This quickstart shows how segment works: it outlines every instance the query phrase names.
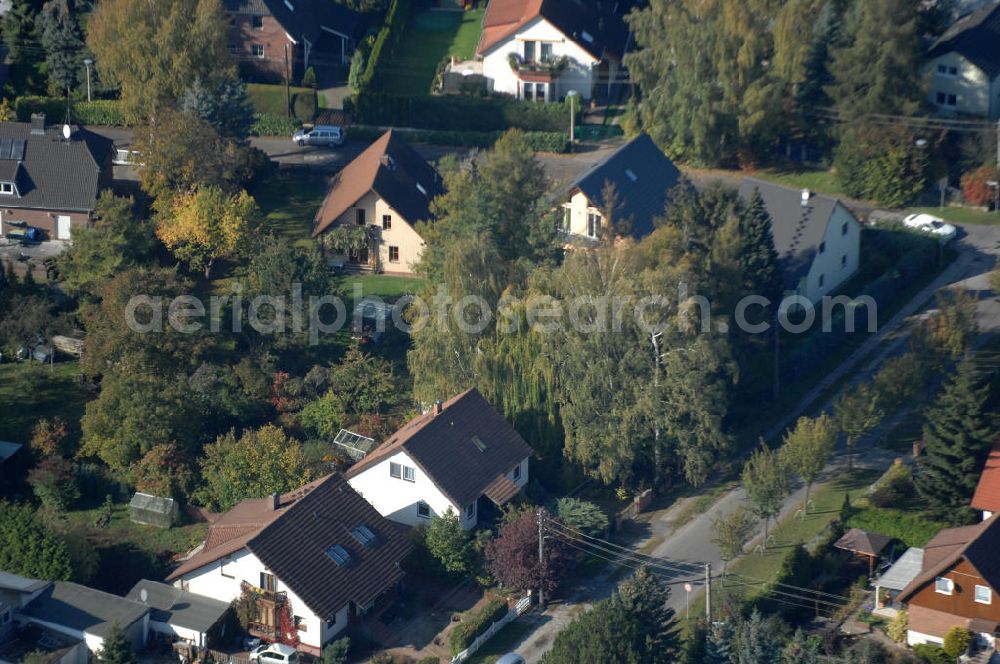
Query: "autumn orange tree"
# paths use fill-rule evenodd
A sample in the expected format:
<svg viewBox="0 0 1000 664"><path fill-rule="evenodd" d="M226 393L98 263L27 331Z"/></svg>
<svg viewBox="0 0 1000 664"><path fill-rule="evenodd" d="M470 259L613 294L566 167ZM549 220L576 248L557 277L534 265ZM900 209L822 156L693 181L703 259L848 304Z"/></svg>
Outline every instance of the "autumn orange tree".
<svg viewBox="0 0 1000 664"><path fill-rule="evenodd" d="M209 186L175 196L168 211L160 215L156 234L177 259L187 263L191 269L203 271L205 279L210 279L212 266L218 259L236 256L246 248L249 235L260 219L260 211L254 199L245 190L229 195L219 187Z"/></svg>

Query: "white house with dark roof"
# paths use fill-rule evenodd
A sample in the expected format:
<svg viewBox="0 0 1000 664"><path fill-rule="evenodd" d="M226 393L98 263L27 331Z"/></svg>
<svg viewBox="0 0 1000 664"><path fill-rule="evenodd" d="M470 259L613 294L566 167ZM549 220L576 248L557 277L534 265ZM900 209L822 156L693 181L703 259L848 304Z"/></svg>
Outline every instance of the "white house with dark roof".
<svg viewBox="0 0 1000 664"><path fill-rule="evenodd" d="M559 217L560 229L570 239L594 240L608 227L607 214L612 216L611 222L622 234L640 238L652 233L655 219L665 213L668 203L668 194L682 179L681 173L669 158L657 147L648 134L642 133L618 149L575 180L554 198L560 205ZM614 205L610 206L604 195L610 190L614 195Z"/></svg>
<svg viewBox="0 0 1000 664"><path fill-rule="evenodd" d="M303 651L318 655L324 644L337 637L354 619L370 610L379 599L394 590L404 574L399 564L412 548L399 527L385 520L339 475L330 475L291 492L262 499L246 499L210 525L206 540L166 578L181 590L229 602L249 592L257 603L257 617L250 625L250 633L272 641L282 638L282 617L290 614Z"/></svg>
<svg viewBox="0 0 1000 664"><path fill-rule="evenodd" d="M462 526L468 529L475 527L482 513L492 505L502 506L516 496L529 480L529 460L532 450L516 431L474 387L436 406L406 424L383 443L347 470L345 474L352 486L386 518L410 526L426 525L433 516L443 516L449 509L459 515Z"/></svg>
<svg viewBox="0 0 1000 664"><path fill-rule="evenodd" d="M562 101L571 89L588 101L601 91L597 87L603 85L605 90L621 76L621 59L627 45L628 31L622 19L627 3L609 0L491 0L484 16L482 34L475 54L483 60L483 73L493 91L509 94L520 99L545 102Z"/></svg>
<svg viewBox="0 0 1000 664"><path fill-rule="evenodd" d="M925 72L930 80L927 100L944 113L982 116L994 120L1000 118L1000 2L993 1L958 18L930 48Z"/></svg>
<svg viewBox="0 0 1000 664"><path fill-rule="evenodd" d="M856 217L838 199L804 190L790 188L759 180L747 178L743 180L739 189L739 196L744 204L749 203L755 191L759 191L772 221L772 234L783 275L786 293L804 297L814 304L835 290L856 273L859 267L861 226Z"/></svg>

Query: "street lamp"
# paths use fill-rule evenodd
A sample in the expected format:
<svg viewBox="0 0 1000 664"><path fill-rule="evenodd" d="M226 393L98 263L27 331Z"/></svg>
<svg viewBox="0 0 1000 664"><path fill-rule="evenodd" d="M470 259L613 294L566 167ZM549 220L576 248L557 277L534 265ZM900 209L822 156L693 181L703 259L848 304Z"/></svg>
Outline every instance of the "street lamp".
<svg viewBox="0 0 1000 664"><path fill-rule="evenodd" d="M576 90L568 90L566 97L569 102L570 110L570 127L569 140L571 147L574 143L575 139L575 99L580 95Z"/></svg>
<svg viewBox="0 0 1000 664"><path fill-rule="evenodd" d="M1000 214L1000 181L993 180L986 182L987 186L994 189L995 196L994 197L995 202L994 205L995 209L995 213Z"/></svg>
<svg viewBox="0 0 1000 664"><path fill-rule="evenodd" d="M87 58L83 61L86 67L87 79L87 99L89 103L91 100L91 81L90 68L94 61L90 58Z"/></svg>

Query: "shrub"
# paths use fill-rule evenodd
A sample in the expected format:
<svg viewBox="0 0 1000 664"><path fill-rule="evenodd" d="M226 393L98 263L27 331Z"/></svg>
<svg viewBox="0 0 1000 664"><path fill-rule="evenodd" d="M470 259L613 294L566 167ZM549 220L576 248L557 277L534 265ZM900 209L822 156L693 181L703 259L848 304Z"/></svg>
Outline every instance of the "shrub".
<svg viewBox="0 0 1000 664"><path fill-rule="evenodd" d="M115 126L122 126L126 124L121 108L120 102L116 100L97 100L89 102L74 102L70 108L70 118L72 123L84 125ZM45 113L49 121L58 121L65 118L66 108L66 103L63 99L35 96L23 96L16 99L14 106L18 121L27 122L33 113Z"/></svg>
<svg viewBox="0 0 1000 664"><path fill-rule="evenodd" d="M985 165L963 174L961 178L961 188L963 196L970 204L978 206L991 206L995 200L995 190L986 183L999 180L996 167Z"/></svg>
<svg viewBox="0 0 1000 664"><path fill-rule="evenodd" d="M411 97L368 91L357 93L352 105L355 118L366 124L409 127L424 129L443 129L465 131L504 131L510 128L518 128L526 131L557 132L569 131L569 107L563 103L542 104L520 101L509 97L437 96L423 96Z"/></svg>
<svg viewBox="0 0 1000 664"><path fill-rule="evenodd" d="M28 475L28 481L37 497L44 507L63 512L73 502L79 498L80 494L76 480L76 474L72 463L60 457L49 457L38 464Z"/></svg>
<svg viewBox="0 0 1000 664"><path fill-rule="evenodd" d="M886 628L887 635L894 641L898 643L903 643L907 640L908 626L908 616L907 612L903 610L899 610L896 615L889 623Z"/></svg>
<svg viewBox="0 0 1000 664"><path fill-rule="evenodd" d="M941 647L935 644L926 643L917 645L913 647L914 654L923 662L927 664L954 664L955 659L948 656Z"/></svg>
<svg viewBox="0 0 1000 664"><path fill-rule="evenodd" d="M950 629L946 634L944 638L943 647L944 653L954 660L967 652L971 641L971 634L967 629L957 626Z"/></svg>
<svg viewBox="0 0 1000 664"><path fill-rule="evenodd" d="M495 597L483 607L478 613L454 627L449 636L452 657L468 648L477 637L483 633L495 622L501 619L509 611L506 601Z"/></svg>
<svg viewBox="0 0 1000 664"><path fill-rule="evenodd" d="M437 145L477 148L490 148L502 134L501 132L462 131L407 129L394 129L394 132L410 142L419 142ZM562 134L545 132L525 132L525 138L534 150L544 151L565 152L568 147L568 141ZM348 134L351 139L363 141L376 139L386 131L383 127L355 125L348 128Z"/></svg>
<svg viewBox="0 0 1000 664"><path fill-rule="evenodd" d="M300 120L304 122L308 122L312 121L316 114L317 108L317 96L315 92L311 90L308 92L301 92L295 95L293 101L293 115Z"/></svg>
<svg viewBox="0 0 1000 664"><path fill-rule="evenodd" d="M604 534L608 527L609 520L607 516L599 506L591 502L565 496L557 501L554 510L559 519L568 526L587 534L594 535Z"/></svg>
<svg viewBox="0 0 1000 664"><path fill-rule="evenodd" d="M910 403L924 393L924 386L927 380L928 368L926 363L914 353L910 352L898 357L886 361L874 377L874 387L880 402L888 412L894 412L903 406Z"/></svg>
<svg viewBox="0 0 1000 664"><path fill-rule="evenodd" d="M254 115L254 122L250 130L250 134L254 136L291 136L303 123L297 118L290 118L283 116L259 114Z"/></svg>
<svg viewBox="0 0 1000 664"><path fill-rule="evenodd" d="M853 127L845 131L835 153L835 166L838 178L847 193L853 197L869 199L888 206L901 207L918 195L925 185L925 157L921 149L916 146L913 134L908 128L900 127Z"/></svg>
<svg viewBox="0 0 1000 664"><path fill-rule="evenodd" d="M307 68L302 77L301 82L302 87L306 87L315 89L317 86L317 76L314 67L311 66Z"/></svg>
<svg viewBox="0 0 1000 664"><path fill-rule="evenodd" d="M319 661L323 664L347 664L351 644L350 637L343 637L326 646L322 651L322 655Z"/></svg>
<svg viewBox="0 0 1000 664"><path fill-rule="evenodd" d="M914 489L911 469L902 463L897 463L886 472L870 495L870 499L873 505L883 508L901 505L914 494Z"/></svg>
<svg viewBox="0 0 1000 664"><path fill-rule="evenodd" d="M568 143L568 135L561 132L527 132L525 135L527 141L531 148L536 151L561 153L567 151Z"/></svg>

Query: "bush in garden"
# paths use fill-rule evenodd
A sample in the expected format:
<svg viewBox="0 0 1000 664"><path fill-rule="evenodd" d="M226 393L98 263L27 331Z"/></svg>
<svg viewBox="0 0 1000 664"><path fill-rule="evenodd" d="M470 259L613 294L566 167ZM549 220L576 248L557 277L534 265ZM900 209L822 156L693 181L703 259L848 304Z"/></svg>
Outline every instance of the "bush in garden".
<svg viewBox="0 0 1000 664"><path fill-rule="evenodd" d="M968 203L978 206L991 206L995 201L996 191L986 183L1000 180L997 169L993 166L985 165L963 174L961 178L961 188L963 196Z"/></svg>
<svg viewBox="0 0 1000 664"><path fill-rule="evenodd" d="M966 653L971 642L971 634L967 629L956 626L949 630L944 637L943 650L953 660Z"/></svg>
<svg viewBox="0 0 1000 664"><path fill-rule="evenodd" d="M901 504L913 495L914 489L912 478L912 473L909 467L901 463L892 466L883 477L879 484L871 493L870 500L877 507L893 507Z"/></svg>
<svg viewBox="0 0 1000 664"><path fill-rule="evenodd" d="M908 616L907 612L903 610L899 610L896 615L889 623L886 628L887 635L894 641L898 643L905 643L908 631Z"/></svg>
<svg viewBox="0 0 1000 664"><path fill-rule="evenodd" d="M255 119L249 133L254 136L291 136L298 128L302 126L302 122L297 118L292 118L281 116L261 114L255 114Z"/></svg>
<svg viewBox="0 0 1000 664"><path fill-rule="evenodd" d="M453 628L449 635L449 639L452 657L468 648L477 637L483 633L494 623L506 615L509 609L506 601L498 597L489 602L473 616L463 621Z"/></svg>

